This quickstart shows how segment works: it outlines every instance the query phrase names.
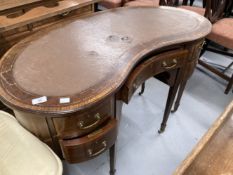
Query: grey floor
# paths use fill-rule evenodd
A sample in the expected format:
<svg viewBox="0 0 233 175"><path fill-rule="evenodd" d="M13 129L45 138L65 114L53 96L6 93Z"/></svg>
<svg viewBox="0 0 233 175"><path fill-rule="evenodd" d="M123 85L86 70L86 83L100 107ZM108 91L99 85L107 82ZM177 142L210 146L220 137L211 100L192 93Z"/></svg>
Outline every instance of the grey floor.
<svg viewBox="0 0 233 175"><path fill-rule="evenodd" d="M117 160L116 165L117 171L116 175L170 175L188 154L224 109L227 104L233 99L233 92L226 96L223 92L225 88L226 82L208 74L202 69L196 69L188 84L183 96L181 105L179 109L175 114L171 114L166 131L160 135L157 132L161 122L167 94L168 90L167 86L153 78L149 79L146 83L146 90L143 96L134 95L129 105L123 105L123 114L119 129L119 134L117 144ZM100 156L84 163L76 164L69 164L64 161L64 175L108 175L109 167L109 162L108 151ZM207 52L204 56L206 58L212 57L222 59L222 56Z"/></svg>

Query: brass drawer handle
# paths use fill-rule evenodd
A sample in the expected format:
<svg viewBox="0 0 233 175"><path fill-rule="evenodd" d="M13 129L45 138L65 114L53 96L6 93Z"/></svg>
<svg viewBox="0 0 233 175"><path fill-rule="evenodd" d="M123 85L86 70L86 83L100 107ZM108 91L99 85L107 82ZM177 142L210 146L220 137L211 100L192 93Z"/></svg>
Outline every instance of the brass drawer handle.
<svg viewBox="0 0 233 175"><path fill-rule="evenodd" d="M63 17L65 17L69 15L70 13L70 11L66 11L68 12L64 12L64 13L60 15Z"/></svg>
<svg viewBox="0 0 233 175"><path fill-rule="evenodd" d="M162 63L162 67L166 69L171 69L175 67L176 67L177 63L177 61L178 60L174 59L173 58L172 63L171 65L168 65L166 61L163 61Z"/></svg>
<svg viewBox="0 0 233 175"><path fill-rule="evenodd" d="M94 153L93 154L93 150L92 149L88 149L88 153L90 157L92 157L96 156L100 154L104 151L105 151L105 150L107 146L107 145L106 141L104 141L102 142L103 148L98 151Z"/></svg>
<svg viewBox="0 0 233 175"><path fill-rule="evenodd" d="M101 119L101 117L99 113L98 113L94 115L96 116L95 117L96 121L94 123L87 126L84 126L84 121L80 121L78 124L80 129L89 129L93 127L99 123Z"/></svg>
<svg viewBox="0 0 233 175"><path fill-rule="evenodd" d="M206 41L204 41L204 42L200 44L198 48L200 49L204 48L203 47L206 43Z"/></svg>

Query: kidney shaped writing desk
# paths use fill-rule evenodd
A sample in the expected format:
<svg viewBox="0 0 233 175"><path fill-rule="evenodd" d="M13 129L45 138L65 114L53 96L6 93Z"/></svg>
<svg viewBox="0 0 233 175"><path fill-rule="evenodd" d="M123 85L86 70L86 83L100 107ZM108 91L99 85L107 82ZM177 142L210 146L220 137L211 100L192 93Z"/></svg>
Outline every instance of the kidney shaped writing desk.
<svg viewBox="0 0 233 175"><path fill-rule="evenodd" d="M170 86L167 103L160 131L164 130L175 96L180 85L188 79L194 69L204 38L211 31L211 24L205 18L191 12L179 9L166 7L158 8L121 8L102 12L87 16L79 20L67 21L37 33L25 39L11 48L2 58L0 68L0 94L2 102L14 110L17 120L26 128L51 147L61 157L72 163L76 163L88 160L100 154L110 148L110 173L114 174L115 143L117 136L117 125L120 121L122 102L128 103L135 90L149 78L155 76Z"/></svg>

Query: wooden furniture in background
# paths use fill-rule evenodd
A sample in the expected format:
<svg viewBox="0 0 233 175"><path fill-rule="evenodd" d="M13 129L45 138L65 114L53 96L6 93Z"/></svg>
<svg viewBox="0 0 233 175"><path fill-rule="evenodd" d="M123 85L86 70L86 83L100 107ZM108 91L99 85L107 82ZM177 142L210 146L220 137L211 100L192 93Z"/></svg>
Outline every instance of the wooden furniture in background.
<svg viewBox="0 0 233 175"><path fill-rule="evenodd" d="M123 6L124 1L122 0L104 0L99 3L99 4L104 7L108 9L116 8L119 7Z"/></svg>
<svg viewBox="0 0 233 175"><path fill-rule="evenodd" d="M124 4L124 6L128 6L132 7L136 6L134 7L143 6L154 7L158 7L160 3L160 0L135 0L131 1L128 1L128 2Z"/></svg>
<svg viewBox="0 0 233 175"><path fill-rule="evenodd" d="M101 2L100 5L104 6L104 7L109 9L110 8L114 8L124 6L143 6L158 7L160 5L173 6L177 6L179 4L179 0L105 0Z"/></svg>
<svg viewBox="0 0 233 175"><path fill-rule="evenodd" d="M188 0L183 0L183 2L181 6L178 7L181 8L192 11L199 14L200 15L205 16L206 9L204 4L206 3L203 1L203 7L201 7L193 6L193 2L195 2L191 0L188 6Z"/></svg>
<svg viewBox="0 0 233 175"><path fill-rule="evenodd" d="M211 32L207 37L207 39L202 51L201 56L206 50L225 55L229 56L233 58L233 54L228 52L223 51L211 48L208 47L210 42L211 41L216 43L228 49L233 50L233 31L232 33L233 27L233 18L223 18L225 14L225 10L228 4L228 0L224 0L220 2L219 4L217 0L211 1L212 0L207 0L206 9L207 9L206 16L213 24L213 27ZM225 73L226 70L224 71L223 72L204 62L203 60L199 59L199 64L201 65L210 71L214 73L228 82L227 86L225 90L225 94L228 94L231 89L233 85L233 73L231 77L227 75ZM227 69L231 67L233 63L233 61L227 68Z"/></svg>
<svg viewBox="0 0 233 175"><path fill-rule="evenodd" d="M161 127L160 132L164 131L176 93L181 82L188 78L187 73L192 71L196 64L204 37L211 31L211 25L208 20L201 16L178 9L166 7L160 8L139 8L121 8L97 13L84 17L80 20L65 21L45 29L23 40L11 48L4 56L0 65L0 95L1 101L14 110L16 118L22 125L47 144L61 157L72 163L85 161L93 158L110 148L110 173L114 175L115 145L117 134L117 126L120 120L122 103L128 103L135 90L147 79L156 75L166 75L164 78L170 86L169 93Z"/></svg>
<svg viewBox="0 0 233 175"><path fill-rule="evenodd" d="M89 14L94 12L94 3L101 1L99 0L49 0L45 1L37 0L30 0L32 1L26 0L21 1L13 0L6 1L0 2L0 46L1 44L0 53L0 57L11 47L16 43L22 39L38 31L62 21L73 18L76 19L81 16Z"/></svg>
<svg viewBox="0 0 233 175"><path fill-rule="evenodd" d="M226 13L225 17L228 17L233 16L233 1L232 0L228 0L226 9Z"/></svg>
<svg viewBox="0 0 233 175"><path fill-rule="evenodd" d="M38 2L42 0L1 0L0 3L0 11L3 11L4 10L13 8L25 5L32 3Z"/></svg>
<svg viewBox="0 0 233 175"><path fill-rule="evenodd" d="M207 40L209 38L217 43L221 44L226 47L230 49L233 47L232 40L233 42L232 23L232 19L223 19L225 20L219 22L219 24L217 23L213 23L215 22L226 14L226 7L230 1L226 0L221 1L215 0L206 0L205 3L206 3L206 7L205 8L199 7L190 7L190 9L186 8L185 9L195 12L201 15L203 15L210 20L213 24L213 28L211 34L207 36ZM233 82L233 76L231 77L228 76L221 72L215 68L209 65L200 59L199 58L198 63L214 73L215 73L224 79L228 81L228 84L225 93L228 93L232 86ZM181 84L176 100L174 106L173 112L177 111L178 107L179 107L181 98L187 82L183 81ZM204 43L202 51L199 57L201 57L205 51L206 50L212 51L216 51L212 49L207 48L209 43L209 39ZM218 53L222 53L229 56L232 56L232 54L224 52L218 51L217 52ZM228 67L228 68L233 65L231 63ZM182 9L186 6L181 6Z"/></svg>
<svg viewBox="0 0 233 175"><path fill-rule="evenodd" d="M209 175L218 174L218 175L222 174L231 175L233 172L233 102L228 106L223 113L212 126L205 135L200 141L190 154L177 169L173 175Z"/></svg>
<svg viewBox="0 0 233 175"><path fill-rule="evenodd" d="M183 0L182 5L188 5L189 3L189 6L193 6L193 4L195 0ZM204 1L206 0L202 0Z"/></svg>

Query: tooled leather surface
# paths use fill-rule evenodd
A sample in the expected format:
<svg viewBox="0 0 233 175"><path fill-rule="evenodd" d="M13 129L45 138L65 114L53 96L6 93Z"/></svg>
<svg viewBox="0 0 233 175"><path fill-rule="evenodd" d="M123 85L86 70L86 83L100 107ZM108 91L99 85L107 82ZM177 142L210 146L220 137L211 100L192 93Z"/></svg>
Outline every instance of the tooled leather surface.
<svg viewBox="0 0 233 175"><path fill-rule="evenodd" d="M158 10L150 9L132 9L128 10L118 10L118 12L106 13L82 20L77 21L58 29L52 31L37 40L30 43L22 52L18 57L14 66L14 75L15 79L20 86L27 91L41 95L56 96L72 95L80 92L100 82L104 82L109 75L114 76L120 69L117 70L116 67L122 67L126 61L120 59L121 55L131 48L139 44L143 44L155 38L159 38L177 35L182 32L189 33L198 28L200 23L197 19L190 17L184 13L178 13L175 11L156 9ZM177 18L181 21L186 20L186 23L178 23Z"/></svg>
<svg viewBox="0 0 233 175"><path fill-rule="evenodd" d="M63 25L48 32L43 32L25 40L18 44L8 52L8 56L17 48L20 50L13 67L13 75L15 80L19 87L28 92L42 96L70 96L74 94L82 94L85 98L75 102L75 109L102 99L117 89L125 79L136 63L140 60L142 56L151 51L167 46L195 40L202 38L210 32L211 28L209 21L197 14L179 9L166 7L154 8L145 8L139 7L137 8L120 8L100 13Z"/></svg>

